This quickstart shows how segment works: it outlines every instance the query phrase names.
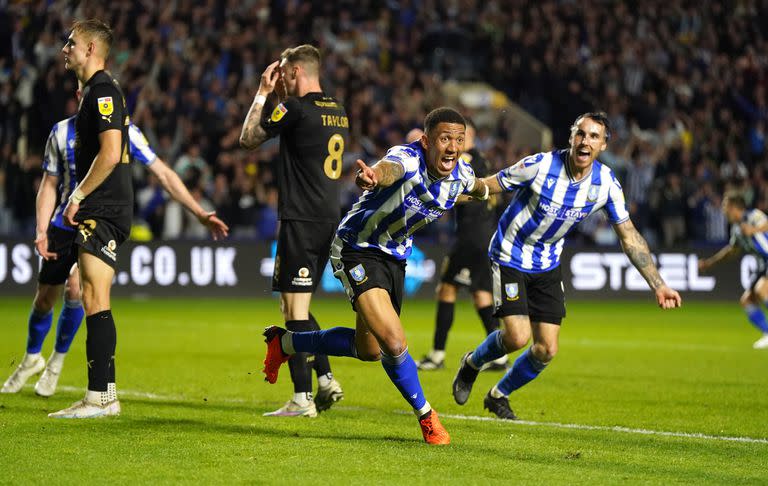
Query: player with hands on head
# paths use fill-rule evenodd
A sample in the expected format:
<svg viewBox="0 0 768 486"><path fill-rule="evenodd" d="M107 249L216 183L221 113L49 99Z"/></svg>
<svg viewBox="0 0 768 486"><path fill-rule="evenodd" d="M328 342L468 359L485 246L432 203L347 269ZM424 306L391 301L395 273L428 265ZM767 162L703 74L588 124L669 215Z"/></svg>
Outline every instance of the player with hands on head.
<svg viewBox="0 0 768 486"><path fill-rule="evenodd" d="M242 127L240 145L247 149L255 149L271 137L279 136L279 165L277 170L279 230L272 289L280 293L280 306L286 328L293 331L320 330L319 325L310 311L311 298L318 285L327 262L331 243L341 215L339 178L342 172L342 157L349 138L349 123L344 107L338 100L323 93L320 83L320 52L310 44L284 50L280 60L272 63L265 69L256 95ZM321 354L295 353L289 363L294 389L293 397L281 407L265 416L313 417L343 398L342 385L334 378L328 357ZM262 113L267 96L275 92L278 103L269 117L263 118ZM312 369L318 378L317 395L312 394Z"/></svg>

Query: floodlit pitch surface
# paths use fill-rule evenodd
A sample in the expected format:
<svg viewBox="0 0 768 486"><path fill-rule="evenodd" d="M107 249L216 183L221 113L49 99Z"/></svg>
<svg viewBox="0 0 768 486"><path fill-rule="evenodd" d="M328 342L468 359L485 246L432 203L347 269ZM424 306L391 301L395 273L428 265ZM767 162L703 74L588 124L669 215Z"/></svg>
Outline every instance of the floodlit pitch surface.
<svg viewBox="0 0 768 486"><path fill-rule="evenodd" d="M481 325L468 302L460 302L449 339L447 368L420 374L429 401L440 413L453 441L449 447L431 447L423 444L417 423L379 365L340 358L331 361L346 394L345 400L316 419L265 418L261 414L279 407L292 393L287 366L275 386L264 383L260 370L265 348L259 335L264 325L280 322L276 300L248 300L117 300L114 307L118 328L118 385L124 414L117 418L78 421L49 419L46 415L80 398L85 384L84 323L67 359L58 394L47 400L34 395L31 381L18 395L0 395L0 465L3 483L57 482L210 483L238 482L271 483L281 482L426 484L431 483L486 484L492 481L520 483L768 483L768 352L750 348L758 333L750 327L736 303L687 303L682 310L662 312L651 303L570 303L555 363L534 382L510 397L521 422L494 421L482 408L483 395L501 374L482 372L466 406L455 405L449 390L460 355L481 340ZM4 298L0 300L0 379L5 380L22 356L26 337L26 323L30 300ZM433 302L407 301L403 316L412 355L417 359L431 346L434 312ZM344 300L317 301L313 311L324 327L351 324L354 316ZM44 347L46 357L54 344L51 334Z"/></svg>

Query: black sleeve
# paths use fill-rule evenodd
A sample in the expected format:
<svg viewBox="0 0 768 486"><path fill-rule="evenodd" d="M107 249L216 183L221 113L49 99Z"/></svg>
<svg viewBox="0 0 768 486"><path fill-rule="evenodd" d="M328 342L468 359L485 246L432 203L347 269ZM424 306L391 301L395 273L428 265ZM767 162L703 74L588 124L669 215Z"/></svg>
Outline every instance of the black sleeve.
<svg viewBox="0 0 768 486"><path fill-rule="evenodd" d="M96 119L99 133L111 129L122 130L123 120L125 113L124 101L121 93L115 86L105 83L94 86L89 94L88 108Z"/></svg>
<svg viewBox="0 0 768 486"><path fill-rule="evenodd" d="M270 137L278 135L288 128L294 125L302 116L302 108L300 103L296 98L290 97L275 107L270 116L262 121L261 126Z"/></svg>

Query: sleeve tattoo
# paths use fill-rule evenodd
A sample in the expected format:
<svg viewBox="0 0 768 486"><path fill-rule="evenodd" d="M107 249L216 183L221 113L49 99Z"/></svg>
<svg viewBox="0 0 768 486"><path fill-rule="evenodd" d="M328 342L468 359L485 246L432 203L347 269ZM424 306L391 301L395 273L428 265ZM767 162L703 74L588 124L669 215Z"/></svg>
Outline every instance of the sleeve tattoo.
<svg viewBox="0 0 768 486"><path fill-rule="evenodd" d="M371 167L375 170L379 186L386 187L391 185L404 176L405 172L404 168L400 164L383 160Z"/></svg>
<svg viewBox="0 0 768 486"><path fill-rule="evenodd" d="M658 271L653 259L646 241L631 223L623 228L621 234L621 242L623 250L629 259L654 291L665 284Z"/></svg>
<svg viewBox="0 0 768 486"><path fill-rule="evenodd" d="M266 131L262 128L260 123L264 105L260 104L254 102L249 110L242 128L240 139L240 146L247 149L254 149L261 145L268 137Z"/></svg>

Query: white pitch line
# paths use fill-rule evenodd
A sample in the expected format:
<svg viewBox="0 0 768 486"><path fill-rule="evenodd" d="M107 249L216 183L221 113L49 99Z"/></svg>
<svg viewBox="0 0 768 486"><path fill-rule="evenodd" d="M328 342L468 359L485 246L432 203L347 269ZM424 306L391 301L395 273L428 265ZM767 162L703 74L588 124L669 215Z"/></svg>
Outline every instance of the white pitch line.
<svg viewBox="0 0 768 486"><path fill-rule="evenodd" d="M717 441L768 444L768 439L747 437L709 435L709 434L651 430L618 426L606 426L520 420L504 420L493 417L477 416L454 414L439 414L444 418L468 421L496 422L505 424L593 431L603 431L629 434L646 435ZM174 401L189 400L193 397L179 395L162 395L153 393L120 389L119 394L127 397ZM216 398L215 401L227 403L253 403L249 400L236 398ZM79 392L84 389L80 387L62 386L58 390L70 392ZM352 411L365 411L364 407L337 406L333 408ZM402 415L411 413L404 411L395 411L394 413Z"/></svg>

